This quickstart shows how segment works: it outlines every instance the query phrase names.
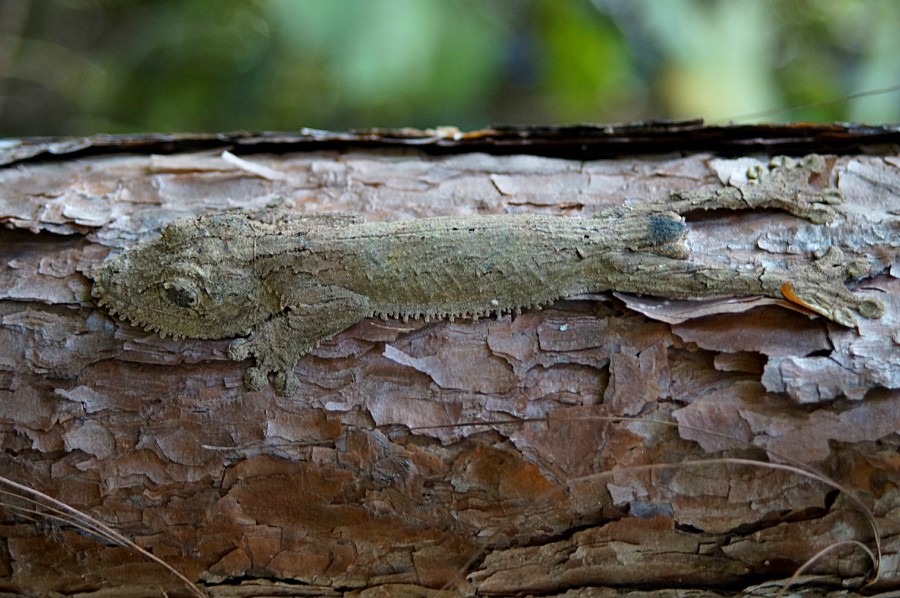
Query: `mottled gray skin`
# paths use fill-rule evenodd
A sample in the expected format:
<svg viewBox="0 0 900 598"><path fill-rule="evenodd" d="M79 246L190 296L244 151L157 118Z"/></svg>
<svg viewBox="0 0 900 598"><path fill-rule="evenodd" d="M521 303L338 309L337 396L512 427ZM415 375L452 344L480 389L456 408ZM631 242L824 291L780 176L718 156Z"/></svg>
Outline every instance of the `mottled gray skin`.
<svg viewBox="0 0 900 598"><path fill-rule="evenodd" d="M858 262L844 267L841 252L835 248L817 262L787 271L747 267L728 269L690 262L684 243L687 228L679 214L692 210L776 207L816 222L829 222L839 194L785 191L783 177L755 187L673 195L661 204L605 211L594 218L510 215L423 219L403 222L365 222L355 216L325 215L305 217L280 213L221 212L172 222L158 239L107 261L96 279L94 293L111 312L164 336L217 339L241 336L230 345L230 356L238 361L255 355L257 366L249 368L244 379L249 389L263 389L272 374L277 393L293 394L299 383L292 371L297 359L316 345L362 319L374 315L407 318L476 317L548 304L562 297L611 290L679 299L718 296L764 295L787 298L846 326L855 325L855 313L877 318L883 309L877 300L858 298L847 290L843 280L861 272Z"/></svg>

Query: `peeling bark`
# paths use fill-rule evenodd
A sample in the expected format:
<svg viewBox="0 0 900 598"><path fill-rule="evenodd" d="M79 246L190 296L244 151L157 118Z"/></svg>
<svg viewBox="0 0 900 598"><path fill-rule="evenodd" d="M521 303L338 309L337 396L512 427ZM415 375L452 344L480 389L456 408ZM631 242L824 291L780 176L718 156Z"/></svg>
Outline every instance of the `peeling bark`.
<svg viewBox="0 0 900 598"><path fill-rule="evenodd" d="M210 595L434 596L535 594L560 596L720 596L741 589L768 596L808 558L835 541L854 539L873 547L873 533L854 502L827 484L786 471L720 462L650 470L633 467L727 457L812 466L854 492L875 515L884 549L877 589L898 589L900 371L900 157L855 154L832 159L831 180L846 195L838 223L824 228L779 212L712 213L689 218L691 251L713 264L780 263L838 246L849 257L866 259L875 273L859 286L885 303L886 315L849 330L772 300L665 301L614 294L578 297L514 317L435 323L365 320L299 360L301 391L291 399L242 389L243 364L227 360L226 341L166 340L110 319L90 298L91 278L106 255L151 237L174 218L230 207L261 208L276 201L301 212L356 211L370 220L511 212L582 213L738 180L754 162L703 155L589 161L477 154L430 157L412 150L247 154L237 159L218 153L139 156L118 154L14 165L0 171L0 254L0 474L39 490L107 523L206 588ZM110 590L119 595L188 595L180 580L139 554L46 518L27 519L8 495L0 528L0 591L34 595ZM862 550L846 547L827 553L801 579L809 595L853 595L873 569Z"/></svg>

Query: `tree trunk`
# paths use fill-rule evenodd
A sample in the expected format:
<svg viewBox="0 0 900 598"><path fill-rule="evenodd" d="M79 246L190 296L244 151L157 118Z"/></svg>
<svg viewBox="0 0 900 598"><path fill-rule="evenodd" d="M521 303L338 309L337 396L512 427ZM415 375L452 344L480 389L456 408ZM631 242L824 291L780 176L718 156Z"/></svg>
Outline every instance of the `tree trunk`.
<svg viewBox="0 0 900 598"><path fill-rule="evenodd" d="M524 212L589 216L604 208L661 199L670 191L736 184L759 159L693 154L581 160L465 152L434 157L416 149L354 148L300 152L128 154L125 142L119 150L21 162L0 169L0 247L5 263L0 284L0 474L102 521L181 573L211 596L643 595L637 589L668 595L719 596L743 590L769 596L816 552L843 541L803 572L798 585L807 595L898 589L900 377L900 175L894 154L830 156L825 181L846 196L833 225L817 225L777 211L717 212L688 217L693 258L719 264L790 263L838 246L848 258L864 258L873 270L856 291L884 302L885 315L848 329L779 300L746 298L675 302L612 293L571 298L523 315L449 322L362 321L299 360L300 391L289 398L242 387L245 364L227 359L228 340L163 339L110 317L91 297L91 279L106 256L149 239L174 218L234 207L261 208L273 204L298 212L356 212L371 220ZM116 545L95 528L79 529L41 498L5 484L0 524L0 591L29 595L191 595L183 580L132 547ZM876 552L876 535L882 540L875 584L862 590L877 568L861 546Z"/></svg>

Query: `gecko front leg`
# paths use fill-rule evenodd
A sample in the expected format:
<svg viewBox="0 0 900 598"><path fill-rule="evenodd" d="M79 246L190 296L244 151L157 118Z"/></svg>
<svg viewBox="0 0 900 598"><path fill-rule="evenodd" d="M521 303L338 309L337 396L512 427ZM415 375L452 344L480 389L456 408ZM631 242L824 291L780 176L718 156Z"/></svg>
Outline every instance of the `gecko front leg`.
<svg viewBox="0 0 900 598"><path fill-rule="evenodd" d="M292 371L299 357L316 347L319 343L371 314L367 297L337 286L308 286L292 294L289 305L282 311L255 327L249 337L236 339L229 345L229 357L240 362L254 355L256 364L245 372L244 383L249 390L260 390L268 384L270 375L274 374L273 385L276 393L287 397L299 389L299 381Z"/></svg>

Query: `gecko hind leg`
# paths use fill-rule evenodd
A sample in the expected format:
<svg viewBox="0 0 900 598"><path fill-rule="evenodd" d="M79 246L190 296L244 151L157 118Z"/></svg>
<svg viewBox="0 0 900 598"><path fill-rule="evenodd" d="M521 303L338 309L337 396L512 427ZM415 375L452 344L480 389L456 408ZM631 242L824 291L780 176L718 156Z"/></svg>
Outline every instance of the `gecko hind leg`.
<svg viewBox="0 0 900 598"><path fill-rule="evenodd" d="M826 224L832 222L836 216L836 212L832 206L839 204L844 200L840 191L833 189L818 191L811 189L798 191L762 184L757 186L730 187L709 191L685 191L672 193L665 205L669 209L679 214L684 214L692 211L721 209L738 210L769 208L779 209L816 224Z"/></svg>
<svg viewBox="0 0 900 598"><path fill-rule="evenodd" d="M857 295L848 289L845 282L866 273L869 267L863 259L845 262L843 252L836 248L830 248L819 260L794 265L790 269L771 267L729 267L701 264L688 260L643 253L623 252L610 256L618 275L612 287L620 291L678 299L687 299L723 296L765 296L785 299L848 327L856 326L856 313L871 320L883 314L884 306L878 299Z"/></svg>
<svg viewBox="0 0 900 598"><path fill-rule="evenodd" d="M767 208L779 209L818 224L827 224L834 220L836 213L832 206L842 203L843 195L839 190L831 188L820 189L811 185L811 181L827 176L826 161L821 155L812 154L802 159L774 158L770 164L771 170L754 170L756 182L736 187L727 187L711 191L684 191L671 194L666 207L680 214L698 210L728 209L735 210Z"/></svg>
<svg viewBox="0 0 900 598"><path fill-rule="evenodd" d="M229 356L237 362L255 356L255 366L248 368L244 377L245 386L250 390L260 390L268 384L271 375L275 393L289 397L299 389L299 380L292 371L299 357L316 347L321 341L329 338L369 315L370 311L368 301L363 297L339 287L307 288L298 294L297 301L283 311L257 326L249 337L236 339L229 346Z"/></svg>

